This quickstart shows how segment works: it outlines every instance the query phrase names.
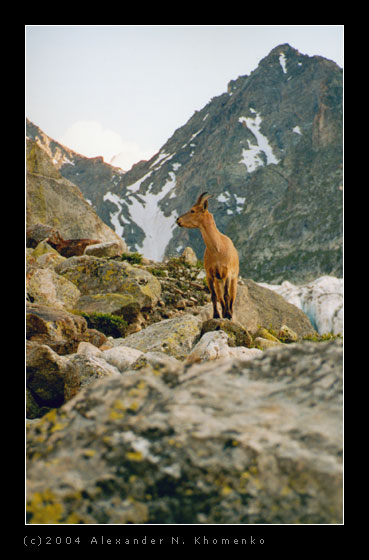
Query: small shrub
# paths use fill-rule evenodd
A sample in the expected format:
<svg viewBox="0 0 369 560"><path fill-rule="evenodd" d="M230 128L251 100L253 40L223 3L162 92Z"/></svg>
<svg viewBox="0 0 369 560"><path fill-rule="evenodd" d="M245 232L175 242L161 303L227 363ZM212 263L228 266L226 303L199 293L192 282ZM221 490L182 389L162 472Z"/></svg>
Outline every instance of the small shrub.
<svg viewBox="0 0 369 560"><path fill-rule="evenodd" d="M167 275L164 269L159 268L149 267L147 270L152 274L157 277L166 277Z"/></svg>
<svg viewBox="0 0 369 560"><path fill-rule="evenodd" d="M124 261L124 260L129 262L131 264L142 264L142 261L143 255L137 252L133 252L135 253L123 253L121 256L121 260Z"/></svg>
<svg viewBox="0 0 369 560"><path fill-rule="evenodd" d="M82 315L87 321L88 328L95 329L101 332L107 336L111 336L115 338L124 337L125 335L128 324L125 320L118 316L109 314L95 313L82 313Z"/></svg>

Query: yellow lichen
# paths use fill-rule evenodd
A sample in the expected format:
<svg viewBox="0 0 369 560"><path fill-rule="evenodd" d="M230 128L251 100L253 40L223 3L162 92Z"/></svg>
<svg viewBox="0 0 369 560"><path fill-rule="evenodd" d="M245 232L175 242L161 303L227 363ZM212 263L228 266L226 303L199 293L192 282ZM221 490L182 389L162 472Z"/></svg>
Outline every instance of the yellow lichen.
<svg viewBox="0 0 369 560"><path fill-rule="evenodd" d="M221 488L221 495L225 496L229 495L233 491L231 487L227 485Z"/></svg>
<svg viewBox="0 0 369 560"><path fill-rule="evenodd" d="M141 461L143 460L143 456L141 452L128 452L127 451L126 456L130 461L137 461L135 462Z"/></svg>
<svg viewBox="0 0 369 560"><path fill-rule="evenodd" d="M109 418L112 420L118 420L123 418L125 414L126 408L124 404L120 399L116 399L113 404L112 410L110 411Z"/></svg>
<svg viewBox="0 0 369 560"><path fill-rule="evenodd" d="M71 513L66 519L63 523L68 524L77 524L84 521L83 520L77 513Z"/></svg>
<svg viewBox="0 0 369 560"><path fill-rule="evenodd" d="M83 455L86 457L93 457L96 453L96 451L92 449L86 449L83 451Z"/></svg>
<svg viewBox="0 0 369 560"><path fill-rule="evenodd" d="M118 420L123 418L124 416L124 412L113 410L111 410L109 416L110 419L113 420Z"/></svg>
<svg viewBox="0 0 369 560"><path fill-rule="evenodd" d="M31 499L27 504L26 511L32 515L30 522L32 524L49 524L60 523L63 513L63 508L62 504L57 502L56 498L51 491L48 489L42 492L35 492Z"/></svg>
<svg viewBox="0 0 369 560"><path fill-rule="evenodd" d="M51 428L50 433L53 433L57 431L63 430L66 424L60 423L55 423Z"/></svg>

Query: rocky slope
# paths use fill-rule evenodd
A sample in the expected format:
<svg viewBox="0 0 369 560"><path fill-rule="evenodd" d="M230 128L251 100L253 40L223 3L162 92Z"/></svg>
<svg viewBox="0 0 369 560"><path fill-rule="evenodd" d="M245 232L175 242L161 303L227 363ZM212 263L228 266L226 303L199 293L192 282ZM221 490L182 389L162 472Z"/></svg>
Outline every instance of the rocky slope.
<svg viewBox="0 0 369 560"><path fill-rule="evenodd" d="M188 249L182 258L160 263L149 261L133 263L134 255L110 257L99 245L100 256L86 254L65 258L43 241L27 251L27 428L27 522L32 523L341 523L342 516L342 444L341 427L342 341L307 342L303 339L317 336L306 314L274 292L249 280L240 280L236 303L237 321L210 319L211 307L201 268Z"/></svg>

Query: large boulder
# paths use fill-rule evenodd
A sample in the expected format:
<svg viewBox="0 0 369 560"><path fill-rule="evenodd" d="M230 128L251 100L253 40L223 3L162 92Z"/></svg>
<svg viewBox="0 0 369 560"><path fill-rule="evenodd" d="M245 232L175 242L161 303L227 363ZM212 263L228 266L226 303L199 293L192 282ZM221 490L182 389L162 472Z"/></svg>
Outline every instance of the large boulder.
<svg viewBox="0 0 369 560"><path fill-rule="evenodd" d="M27 291L28 295L32 302L53 307L57 309L73 309L75 305L81 296L80 292L76 286L66 278L59 275L51 268L36 268L28 274Z"/></svg>
<svg viewBox="0 0 369 560"><path fill-rule="evenodd" d="M33 303L29 303L26 308L26 335L28 340L47 345L60 355L72 353L76 351L80 342L88 336L86 320L82 317L65 311L44 305Z"/></svg>
<svg viewBox="0 0 369 560"><path fill-rule="evenodd" d="M277 346L251 361L225 360L195 365L185 368L177 379L170 377L170 384L166 383L165 369L154 371L152 367L105 378L86 386L70 401L28 426L27 459L27 515L29 523L144 524L342 524L342 341L318 344L308 343Z"/></svg>
<svg viewBox="0 0 369 560"><path fill-rule="evenodd" d="M137 333L132 334L123 339L116 339L113 344L128 346L146 352L162 352L182 361L186 357L200 337L201 332L202 322L199 318L190 314L184 314L184 315L155 323Z"/></svg>
<svg viewBox="0 0 369 560"><path fill-rule="evenodd" d="M104 359L97 355L73 354L61 357L48 346L35 342L27 341L26 371L28 396L27 411L27 417L42 416L45 407L59 407L74 396L81 388L95 380L105 376L119 376L118 370ZM40 408L35 413L35 404Z"/></svg>
<svg viewBox="0 0 369 560"><path fill-rule="evenodd" d="M121 238L99 218L91 206L83 197L80 190L71 182L62 176L45 150L35 140L27 139L27 189L26 214L27 228L40 224L51 227L47 233L51 234L56 231L66 240L91 238L104 242L117 242L123 250L127 250L127 246ZM38 241L47 231L39 227L33 233L29 232L29 247Z"/></svg>
<svg viewBox="0 0 369 560"><path fill-rule="evenodd" d="M217 330L215 331L209 331L204 334L186 358L185 363L188 364L200 363L212 360L225 359L231 357L235 357L239 359L249 360L261 354L261 350L254 348L250 348L243 346L235 346L228 333L222 330Z"/></svg>
<svg viewBox="0 0 369 560"><path fill-rule="evenodd" d="M254 336L260 327L265 327L278 332L283 325L287 325L297 333L300 338L308 335L317 334L309 319L305 313L294 305L288 302L281 296L278 293L256 283L250 279L244 279L237 289L237 294L234 306L234 311L233 320L239 323ZM212 305L206 305L200 315L203 320L209 319L212 315Z"/></svg>
<svg viewBox="0 0 369 560"><path fill-rule="evenodd" d="M136 305L140 308L151 308L158 302L161 292L160 282L149 272L141 268L135 267L124 261L119 261L85 255L78 257L72 257L56 266L55 271L60 275L74 283L80 291L82 296L80 300L76 305L76 309L89 313L94 312L108 312L125 317L125 306L130 320L132 313L132 308ZM107 308L107 296L110 302Z"/></svg>

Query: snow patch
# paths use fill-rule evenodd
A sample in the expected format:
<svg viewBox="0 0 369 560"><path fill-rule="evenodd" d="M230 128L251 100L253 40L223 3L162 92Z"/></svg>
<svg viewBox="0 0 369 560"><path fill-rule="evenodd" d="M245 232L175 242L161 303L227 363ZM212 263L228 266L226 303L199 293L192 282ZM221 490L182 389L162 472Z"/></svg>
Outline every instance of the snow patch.
<svg viewBox="0 0 369 560"><path fill-rule="evenodd" d="M142 183L151 175L152 171L152 170L147 173L140 179L131 185L127 186L127 190L131 191L129 192L132 193L136 193L139 189Z"/></svg>
<svg viewBox="0 0 369 560"><path fill-rule="evenodd" d="M242 156L240 162L244 164L249 172L255 171L259 167L264 165L264 164L261 154L264 153L267 161L267 165L272 164L278 164L279 160L275 156L267 138L260 132L260 128L262 121L261 115L253 109L249 110L256 115L253 117L241 117L238 119L241 124L245 124L252 132L256 140L256 144L252 144L249 140L249 149L242 148Z"/></svg>
<svg viewBox="0 0 369 560"><path fill-rule="evenodd" d="M240 197L236 195L234 195L237 203L236 211L239 215L241 213L244 207L245 201L246 201L246 197Z"/></svg>
<svg viewBox="0 0 369 560"><path fill-rule="evenodd" d="M283 71L283 73L287 73L286 61L286 57L285 57L284 53L280 53L279 60L281 66Z"/></svg>
<svg viewBox="0 0 369 560"><path fill-rule="evenodd" d="M159 157L155 160L151 166L156 168L156 170L162 166L164 162L170 160L173 156L175 154L168 154L164 152L163 153L159 155ZM157 164L161 163L160 164L160 165Z"/></svg>
<svg viewBox="0 0 369 560"><path fill-rule="evenodd" d="M296 126L293 128L293 132L298 133L296 134L302 135L302 133L299 127L300 126Z"/></svg>
<svg viewBox="0 0 369 560"><path fill-rule="evenodd" d="M199 131L192 135L189 141L190 142L200 134L203 130L204 129L200 129Z"/></svg>
<svg viewBox="0 0 369 560"><path fill-rule="evenodd" d="M65 156L63 159L62 163L63 165L68 164L73 165L71 166L75 166L75 163L70 160Z"/></svg>
<svg viewBox="0 0 369 560"><path fill-rule="evenodd" d="M127 199L130 215L132 219L145 233L145 238L142 245L138 249L147 258L157 261L161 261L164 255L165 249L172 236L172 230L178 215L175 210L170 216L165 216L158 204L176 185L176 178L174 172L169 172L169 179L162 188L159 193L154 194L149 191L145 194L139 196L139 200L136 196L131 196Z"/></svg>
<svg viewBox="0 0 369 560"><path fill-rule="evenodd" d="M230 198L230 193L228 191L224 191L226 192L222 193L215 198L220 202L225 203L225 202L229 202Z"/></svg>

